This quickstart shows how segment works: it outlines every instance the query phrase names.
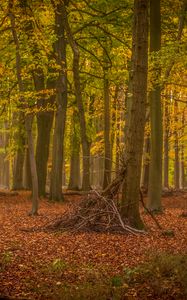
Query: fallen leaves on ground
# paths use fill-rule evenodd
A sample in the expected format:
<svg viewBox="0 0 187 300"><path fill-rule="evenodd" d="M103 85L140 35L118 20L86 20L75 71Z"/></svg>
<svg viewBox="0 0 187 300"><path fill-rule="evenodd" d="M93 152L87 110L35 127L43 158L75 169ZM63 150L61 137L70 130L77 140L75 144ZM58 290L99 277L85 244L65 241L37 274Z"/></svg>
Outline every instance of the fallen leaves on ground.
<svg viewBox="0 0 187 300"><path fill-rule="evenodd" d="M165 209L163 214L156 216L160 223L165 230L173 230L176 235L169 237L162 235L149 215L142 214L145 224L151 229L147 235L137 235L139 236L116 234L92 233L70 234L72 233L50 233L42 231L30 232L24 231L24 229L44 227L55 219L60 217L67 208L69 201L76 201L80 200L81 196L71 195L66 195L66 201L64 204L56 203L51 203L45 199L40 201L39 217L31 217L27 215L31 207L31 201L27 192L22 192L13 197L5 196L0 196L0 255L1 259L0 270L0 295L4 295L16 299L58 299L55 293L61 286L70 285L75 285L83 283L85 279L91 281L101 277L105 278L109 277L116 276L128 268L139 265L141 262L146 261L149 253L156 252L164 252L174 254L178 253L183 254L187 253L187 218L180 218L185 195L181 195L162 199Z"/></svg>

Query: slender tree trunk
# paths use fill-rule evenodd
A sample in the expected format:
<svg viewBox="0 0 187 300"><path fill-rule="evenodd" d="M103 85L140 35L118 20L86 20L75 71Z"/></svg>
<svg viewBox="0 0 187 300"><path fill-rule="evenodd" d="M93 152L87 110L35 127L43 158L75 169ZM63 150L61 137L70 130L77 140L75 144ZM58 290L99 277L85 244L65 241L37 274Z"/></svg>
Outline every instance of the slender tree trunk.
<svg viewBox="0 0 187 300"><path fill-rule="evenodd" d="M32 184L32 209L30 214L33 215L37 215L38 209L38 180L37 176L36 163L34 153L34 147L32 133L32 119L33 119L32 115L27 112L26 111L25 120L25 126L27 134L28 140L28 145L30 161L31 170ZM18 83L19 90L22 94L24 91L24 86L22 78L21 67L21 62L20 47L18 38L16 30L15 17L13 11L13 0L9 0L9 16L11 24L12 30L12 34L13 38L16 48L16 72ZM24 102L22 98L20 99L21 103L25 103Z"/></svg>
<svg viewBox="0 0 187 300"><path fill-rule="evenodd" d="M18 144L18 149L17 149L13 167L13 178L12 189L15 190L22 190L23 188L23 175L24 155L24 148L26 141L25 141L24 122L24 116L22 112L18 112L20 113L14 113L13 118L13 124L18 126L18 130L15 136L16 143ZM18 121L15 119L18 118Z"/></svg>
<svg viewBox="0 0 187 300"><path fill-rule="evenodd" d="M4 171L3 182L5 187L8 188L10 187L10 164L8 159L7 158L7 148L9 144L9 139L8 122L6 121L4 121L4 130L5 130L3 139L4 141Z"/></svg>
<svg viewBox="0 0 187 300"><path fill-rule="evenodd" d="M169 103L167 102L165 102L165 106L164 107L165 111L164 122L164 186L165 188L169 188L169 112L168 107Z"/></svg>
<svg viewBox="0 0 187 300"><path fill-rule="evenodd" d="M149 92L150 110L151 134L151 146L150 159L149 182L149 188L148 201L147 205L150 211L158 211L162 210L161 204L162 184L162 145L163 141L162 132L162 120L161 97L161 88L159 83L153 81L153 90ZM150 0L150 52L152 53L160 50L161 46L161 25L160 4L160 0L154 1L155 0ZM155 80L159 80L160 76L160 67L154 66Z"/></svg>
<svg viewBox="0 0 187 300"><path fill-rule="evenodd" d="M26 148L25 151L24 169L23 180L23 185L24 189L28 190L32 190L32 183L31 172L30 161L28 148Z"/></svg>
<svg viewBox="0 0 187 300"><path fill-rule="evenodd" d="M120 123L119 117L120 113L119 110L120 92L120 86L118 85L116 85L115 89L114 100L113 98L112 115L111 134L111 160L114 161L114 169L116 174L118 173L119 169L119 155L120 139L119 141L120 130L119 121ZM112 166L111 169L113 169Z"/></svg>
<svg viewBox="0 0 187 300"><path fill-rule="evenodd" d="M39 196L45 196L46 191L45 191L47 172L47 165L49 154L50 134L53 122L53 111L48 111L48 105L52 105L54 101L54 95L46 99L43 97L39 99L37 104L39 111L37 114L37 130L36 157L36 161L38 178ZM44 75L42 70L38 69L33 74L36 92L40 92L45 89L45 80ZM47 83L47 88L52 88ZM54 83L53 86L54 88Z"/></svg>
<svg viewBox="0 0 187 300"><path fill-rule="evenodd" d="M181 136L182 134L181 140L182 138L181 144L181 148L180 165L180 188L183 189L184 189L185 185L185 167L184 163L185 157L184 153L185 153L184 141L185 129L184 131L185 127L185 109L182 113L182 131Z"/></svg>
<svg viewBox="0 0 187 300"><path fill-rule="evenodd" d="M174 128L175 126L174 133L174 185L175 189L179 190L179 149L178 132L177 128L178 120L178 106L177 101L174 101Z"/></svg>
<svg viewBox="0 0 187 300"><path fill-rule="evenodd" d="M76 111L75 111L73 115L72 125L73 130L72 134L71 149L71 153L70 172L70 179L68 189L75 190L79 190L80 188L80 143L78 126L78 117Z"/></svg>
<svg viewBox="0 0 187 300"><path fill-rule="evenodd" d="M184 186L185 178L185 173L184 158L184 144L181 145L181 150L180 165L180 188L183 189L184 189L185 185Z"/></svg>
<svg viewBox="0 0 187 300"><path fill-rule="evenodd" d="M126 139L128 134L130 123L131 114L132 104L132 90L133 72L133 58L134 52L132 49L132 51L132 55L131 60L129 64L129 74L128 89L125 100L125 126L124 130L125 144L126 146ZM135 46L135 45L132 45L132 48L133 50Z"/></svg>
<svg viewBox="0 0 187 300"><path fill-rule="evenodd" d="M36 164L34 149L34 145L32 132L32 128L33 116L30 114L28 114L25 118L25 125L27 133L28 141L28 145L29 157L30 165L32 188L32 209L30 214L33 215L37 215L38 211L38 180Z"/></svg>
<svg viewBox="0 0 187 300"><path fill-rule="evenodd" d="M133 67L132 90L132 102L129 127L127 135L126 148L126 156L125 160L126 164L126 172L123 185L121 208L121 213L123 218L127 218L132 226L139 228L143 228L143 223L140 217L139 208L139 202L141 167L142 156L143 148L144 132L147 97L147 76L148 54L148 0L134 0L134 15L133 38Z"/></svg>
<svg viewBox="0 0 187 300"><path fill-rule="evenodd" d="M55 28L57 39L55 46L56 60L61 69L60 69L56 87L56 102L57 108L55 116L55 126L53 140L52 166L51 174L50 199L54 200L59 201L63 200L62 189L62 179L63 157L63 149L64 141L65 127L67 104L67 76L66 67L67 69L66 60L66 52L65 29L65 10L66 2L61 2L56 5L55 12Z"/></svg>
<svg viewBox="0 0 187 300"><path fill-rule="evenodd" d="M144 143L143 160L142 175L141 186L146 194L148 191L149 175L149 165L150 157L149 159L150 151L150 137L148 134L145 138Z"/></svg>
<svg viewBox="0 0 187 300"><path fill-rule="evenodd" d="M111 150L110 131L110 104L109 87L108 72L108 68L104 68L104 174L103 185L103 189L105 189L111 181Z"/></svg>
<svg viewBox="0 0 187 300"><path fill-rule="evenodd" d="M73 52L73 74L75 90L75 94L78 108L79 112L80 128L81 132L82 154L83 152L83 170L82 189L85 190L90 190L90 142L87 133L86 122L84 108L82 96L81 85L79 69L80 69L79 63L80 61L80 55L78 46L73 37L68 21L67 15L66 13L65 20L65 26L68 39L69 42Z"/></svg>

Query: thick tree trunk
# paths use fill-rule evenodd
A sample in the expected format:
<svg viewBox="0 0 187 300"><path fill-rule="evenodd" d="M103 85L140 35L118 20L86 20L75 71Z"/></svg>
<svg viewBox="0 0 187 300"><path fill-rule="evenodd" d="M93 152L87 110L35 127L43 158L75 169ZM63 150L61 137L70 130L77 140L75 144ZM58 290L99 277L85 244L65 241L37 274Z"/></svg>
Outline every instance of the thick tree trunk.
<svg viewBox="0 0 187 300"><path fill-rule="evenodd" d="M59 76L57 80L56 91L56 101L57 109L55 115L55 126L53 140L52 165L51 176L50 195L50 199L54 200L59 201L63 200L62 189L62 179L63 157L63 149L64 141L65 127L67 104L67 90L66 53L65 28L65 7L66 3L62 2L56 5L55 14L55 29L57 36L57 40L55 44L55 48L56 58L57 63L60 67Z"/></svg>
<svg viewBox="0 0 187 300"><path fill-rule="evenodd" d="M141 165L143 148L144 132L147 97L147 75L148 53L148 0L134 0L134 17L133 40L133 52L132 56L133 66L132 91L132 102L129 127L127 135L125 159L126 167L126 172L123 185L121 208L121 214L123 218L127 218L132 226L139 228L143 228L143 223L140 217L139 208Z"/></svg>
<svg viewBox="0 0 187 300"><path fill-rule="evenodd" d="M151 134L151 144L150 159L149 182L148 200L147 207L152 211L158 211L162 210L161 204L162 184L162 145L163 141L162 132L162 120L161 97L161 88L159 83L153 81L153 90L149 92L150 110ZM161 25L160 4L160 0L155 1L151 0L150 3L150 52L153 53L160 50L161 46ZM154 79L155 81L159 80L160 76L160 67L155 65L153 70L154 72Z"/></svg>

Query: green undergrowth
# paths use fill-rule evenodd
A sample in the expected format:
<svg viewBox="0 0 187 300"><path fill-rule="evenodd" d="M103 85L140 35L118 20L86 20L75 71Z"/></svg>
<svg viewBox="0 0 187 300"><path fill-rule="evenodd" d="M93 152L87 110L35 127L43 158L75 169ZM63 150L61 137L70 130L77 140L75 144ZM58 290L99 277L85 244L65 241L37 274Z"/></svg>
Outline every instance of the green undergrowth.
<svg viewBox="0 0 187 300"><path fill-rule="evenodd" d="M11 251L4 251L0 256L0 272L4 270L5 270L6 267L12 262L13 256Z"/></svg>
<svg viewBox="0 0 187 300"><path fill-rule="evenodd" d="M167 299L170 297L170 299L187 299L187 255L173 255L165 253L158 254L152 255L149 261L132 269L125 269L125 279L129 287L136 287L136 291L140 298L144 295L145 291L149 294L156 299L156 298Z"/></svg>
<svg viewBox="0 0 187 300"><path fill-rule="evenodd" d="M59 258L55 259L49 264L45 270L46 279L48 275L52 276L51 280L52 284L47 281L36 288L36 286L32 287L32 292L39 294L43 297L53 300L106 300L145 299L176 299L180 300L187 299L187 255L173 255L165 253L158 254L151 254L148 261L132 268L126 268L119 274L111 276L110 270L106 270L104 266L86 265L74 265L68 264Z"/></svg>

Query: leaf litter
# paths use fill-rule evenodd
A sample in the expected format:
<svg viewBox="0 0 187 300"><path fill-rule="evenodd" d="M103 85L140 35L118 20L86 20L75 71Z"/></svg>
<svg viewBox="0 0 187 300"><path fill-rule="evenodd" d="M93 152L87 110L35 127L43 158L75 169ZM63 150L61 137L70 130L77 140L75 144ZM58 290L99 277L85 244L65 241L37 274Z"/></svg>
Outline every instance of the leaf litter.
<svg viewBox="0 0 187 300"><path fill-rule="evenodd" d="M179 195L174 196L163 199L164 213L157 216L158 221L165 230L173 230L175 234L171 237L163 236L149 215L141 213L145 223L150 229L147 235L138 235L85 232L80 233L58 232L52 233L40 230L27 232L27 228L43 228L62 216L72 202L80 201L83 196L69 195L65 195L65 204L55 203L51 203L45 199L40 200L40 207L39 216L35 217L28 216L27 213L31 205L31 201L27 192L20 192L19 195L2 197L0 199L0 256L1 260L0 269L0 295L6 296L12 299L59 299L54 292L64 286L69 285L76 286L83 283L85 280L94 281L95 279L110 278L118 275L126 269L137 266L148 259L150 253L154 252L159 253L163 252L173 254L187 254L187 219L178 217L181 215L184 198Z"/></svg>

